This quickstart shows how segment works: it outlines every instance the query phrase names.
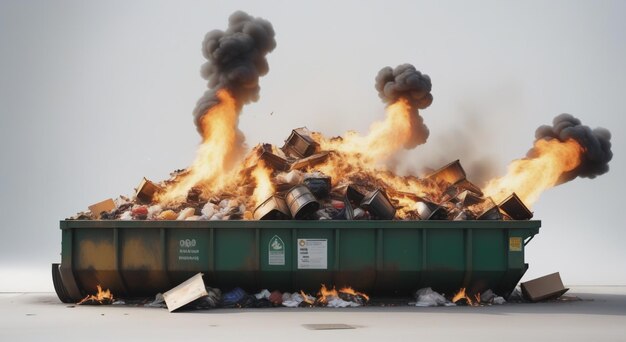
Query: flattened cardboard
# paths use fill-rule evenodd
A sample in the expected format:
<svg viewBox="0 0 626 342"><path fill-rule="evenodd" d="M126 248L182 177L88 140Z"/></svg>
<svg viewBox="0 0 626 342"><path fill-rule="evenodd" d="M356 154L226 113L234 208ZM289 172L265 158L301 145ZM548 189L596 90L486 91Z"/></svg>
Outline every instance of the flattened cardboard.
<svg viewBox="0 0 626 342"><path fill-rule="evenodd" d="M569 290L569 288L565 288L558 272L556 272L545 276L521 283L521 287L522 293L526 299L535 302L559 297Z"/></svg>
<svg viewBox="0 0 626 342"><path fill-rule="evenodd" d="M208 295L205 285L202 278L203 274L202 273L198 273L179 285L163 294L165 302L169 311L172 312L195 300Z"/></svg>
<svg viewBox="0 0 626 342"><path fill-rule="evenodd" d="M90 206L88 208L91 212L93 216L99 218L101 213L104 212L108 212L115 209L116 207L114 201L110 198Z"/></svg>

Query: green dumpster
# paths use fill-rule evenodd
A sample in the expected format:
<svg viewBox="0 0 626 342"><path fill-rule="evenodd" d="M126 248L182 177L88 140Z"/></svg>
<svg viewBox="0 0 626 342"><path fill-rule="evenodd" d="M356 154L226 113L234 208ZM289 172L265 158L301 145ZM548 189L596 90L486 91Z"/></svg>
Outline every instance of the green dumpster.
<svg viewBox="0 0 626 342"><path fill-rule="evenodd" d="M289 291L303 290L316 293L321 284L350 287L375 296L403 296L423 287L431 287L436 291L451 294L463 286L473 293L489 289L508 297L529 266L524 262L525 245L539 232L541 221L247 221L96 221L66 220L59 223L62 233L61 264L53 264L53 280L58 297L65 302L74 302L96 291L96 285L108 288L118 297L148 297L166 291L199 272L204 273L207 285L227 290L238 286L252 293L262 289Z"/></svg>

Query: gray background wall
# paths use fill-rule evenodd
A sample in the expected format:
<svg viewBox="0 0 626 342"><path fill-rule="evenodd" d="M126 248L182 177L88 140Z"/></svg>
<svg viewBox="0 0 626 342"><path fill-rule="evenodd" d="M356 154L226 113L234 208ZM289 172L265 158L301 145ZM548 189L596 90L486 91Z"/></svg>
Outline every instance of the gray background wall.
<svg viewBox="0 0 626 342"><path fill-rule="evenodd" d="M281 143L293 127L305 126L334 136L350 129L366 132L371 122L384 117L384 108L372 85L380 67L408 62L432 77L435 103L422 114L432 133L428 143L404 156L411 168L436 167L459 157L470 171L478 164L500 175L510 160L523 156L532 143L535 128L563 112L573 113L591 127L602 126L612 130L614 158L609 173L594 180L579 179L546 192L533 209L544 226L526 250L530 268L526 279L559 270L566 284L626 284L624 210L624 104L626 45L626 1L446 1L442 2L392 1L249 1L191 1L183 2L137 1L1 1L0 6L0 215L0 291L52 290L48 264L61 260L58 221L102 199L130 193L143 176L160 181L191 162L199 139L190 114L205 85L198 72L203 60L199 47L206 31L226 27L228 16L238 8L273 22L279 47L269 56L270 73L261 80L261 101L245 107L240 124L250 146L260 142Z"/></svg>

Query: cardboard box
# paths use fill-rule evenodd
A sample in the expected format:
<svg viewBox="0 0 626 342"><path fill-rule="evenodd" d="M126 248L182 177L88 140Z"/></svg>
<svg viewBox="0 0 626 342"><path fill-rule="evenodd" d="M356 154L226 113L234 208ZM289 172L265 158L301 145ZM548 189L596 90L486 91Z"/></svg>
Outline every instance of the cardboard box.
<svg viewBox="0 0 626 342"><path fill-rule="evenodd" d="M162 189L144 177L139 185L136 190L136 198L140 201L144 203L151 203L154 195L162 190Z"/></svg>
<svg viewBox="0 0 626 342"><path fill-rule="evenodd" d="M521 283L521 290L525 298L533 302L557 298L559 297L570 289L565 288L558 272L555 273L551 274L525 282Z"/></svg>
<svg viewBox="0 0 626 342"><path fill-rule="evenodd" d="M179 285L163 294L165 302L169 311L170 312L174 311L195 300L208 295L204 282L202 278L203 274L202 273L198 273Z"/></svg>

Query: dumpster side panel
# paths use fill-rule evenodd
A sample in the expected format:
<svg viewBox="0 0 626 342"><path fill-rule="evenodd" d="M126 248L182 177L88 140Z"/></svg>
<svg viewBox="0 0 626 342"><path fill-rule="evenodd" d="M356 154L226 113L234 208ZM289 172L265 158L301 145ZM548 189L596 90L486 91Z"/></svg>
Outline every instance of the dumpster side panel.
<svg viewBox="0 0 626 342"><path fill-rule="evenodd" d="M334 264L335 276L332 283L339 288L349 286L360 289L371 289L376 279L376 229L335 229L335 236L337 249L336 252L337 257Z"/></svg>
<svg viewBox="0 0 626 342"><path fill-rule="evenodd" d="M73 272L77 284L82 291L83 296L87 293L93 293L97 292L97 285L102 284L107 284L111 290L120 293L127 293L119 276L116 261L116 249L114 237L114 231L110 229L76 229L73 233L73 248L71 257L73 261Z"/></svg>
<svg viewBox="0 0 626 342"><path fill-rule="evenodd" d="M421 286L428 286L440 292L449 293L458 289L458 285L463 283L466 267L466 231L463 229L428 229L425 235L426 243L423 245L425 257L424 269L420 283Z"/></svg>
<svg viewBox="0 0 626 342"><path fill-rule="evenodd" d="M196 273L203 272L208 285L227 291L238 285L250 293L265 288L272 290L317 292L321 284L340 287L347 286L376 295L407 295L419 288L429 287L449 295L465 286L473 293L489 288L504 296L513 289L528 267L524 262L525 243L538 231L539 221L519 222L439 222L307 221L176 222L142 221L63 221L62 225L62 263L59 269L63 284L72 299L78 300L88 293L95 293L98 283L120 297L149 296L169 290Z"/></svg>
<svg viewBox="0 0 626 342"><path fill-rule="evenodd" d="M380 258L378 262L376 280L374 287L376 292L392 294L407 293L416 288L419 284L424 260L423 253L423 229L403 229L386 228L378 230L378 243L377 247Z"/></svg>
<svg viewBox="0 0 626 342"><path fill-rule="evenodd" d="M482 292L488 289L494 289L501 283L503 275L507 272L507 260L506 239L505 230L501 229L492 229L488 230L482 229L476 229L472 231L471 248L471 266L464 286L472 293Z"/></svg>
<svg viewBox="0 0 626 342"><path fill-rule="evenodd" d="M142 295L150 293L157 293L170 285L165 268L165 250L162 240L160 229L121 229L119 233L120 237L120 265L121 275L128 290L132 295Z"/></svg>
<svg viewBox="0 0 626 342"><path fill-rule="evenodd" d="M229 290L236 286L249 290L256 290L256 275L259 268L259 258L257 246L259 245L259 229L231 228L220 228L215 230L214 256L215 260L215 267L214 272L210 272L211 286L223 287L223 290Z"/></svg>

